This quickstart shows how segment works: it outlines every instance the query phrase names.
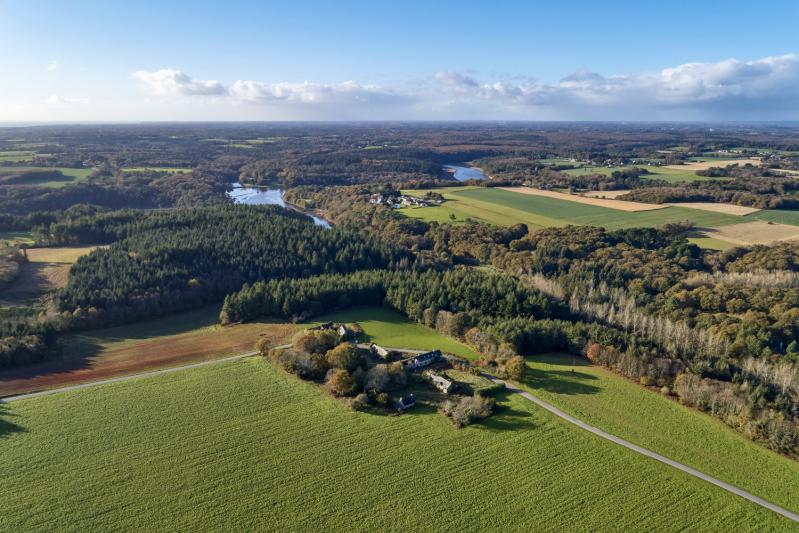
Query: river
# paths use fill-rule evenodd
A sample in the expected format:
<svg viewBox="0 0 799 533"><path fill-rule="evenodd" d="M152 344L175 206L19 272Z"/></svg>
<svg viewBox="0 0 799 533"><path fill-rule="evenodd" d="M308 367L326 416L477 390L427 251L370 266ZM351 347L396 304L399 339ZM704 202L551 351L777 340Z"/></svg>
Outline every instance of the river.
<svg viewBox="0 0 799 533"><path fill-rule="evenodd" d="M282 191L278 189L264 189L253 187L246 187L237 182L233 184L233 190L227 194L236 204L255 205L277 205L294 209L302 213L302 211L286 204L282 197ZM316 225L327 228L331 227L330 223L323 219L303 212L313 220Z"/></svg>
<svg viewBox="0 0 799 533"><path fill-rule="evenodd" d="M444 169L453 173L454 178L459 181L464 181L476 179L481 180L486 179L487 177L482 170L476 167L455 165L453 164L444 165Z"/></svg>

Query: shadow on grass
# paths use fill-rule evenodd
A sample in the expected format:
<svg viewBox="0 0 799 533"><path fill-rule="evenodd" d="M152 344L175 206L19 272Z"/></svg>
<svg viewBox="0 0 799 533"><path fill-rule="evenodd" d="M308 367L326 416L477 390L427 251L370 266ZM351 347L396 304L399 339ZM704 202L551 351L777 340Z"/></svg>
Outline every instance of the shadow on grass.
<svg viewBox="0 0 799 533"><path fill-rule="evenodd" d="M27 431L23 427L11 421L10 418L17 416L12 414L8 406L0 401L0 439L4 438L10 434Z"/></svg>
<svg viewBox="0 0 799 533"><path fill-rule="evenodd" d="M595 394L601 391L601 388L590 383L593 381L598 381L598 377L576 370L549 370L547 371L528 367L524 382L527 387L536 390L536 389L559 394L573 395L580 394Z"/></svg>
<svg viewBox="0 0 799 533"><path fill-rule="evenodd" d="M512 408L507 403L514 393L506 390L496 392L493 396L497 402L493 414L488 418L474 424L477 427L483 428L490 431L503 432L534 429L536 425L533 421L533 415L529 412Z"/></svg>

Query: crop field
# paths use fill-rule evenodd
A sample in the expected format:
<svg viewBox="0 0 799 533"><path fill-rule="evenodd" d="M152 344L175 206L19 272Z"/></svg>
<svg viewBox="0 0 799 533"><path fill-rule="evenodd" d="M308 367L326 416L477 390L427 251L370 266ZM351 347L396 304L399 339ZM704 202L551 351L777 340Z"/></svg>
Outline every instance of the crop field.
<svg viewBox="0 0 799 533"><path fill-rule="evenodd" d="M294 326L285 323L265 320L222 327L217 324L219 309L216 305L202 309L165 317L156 320L68 335L63 340L63 357L30 367L8 370L0 373L0 397L82 383L145 371L218 358L252 351L257 340L267 337L274 346L288 341L294 332Z"/></svg>
<svg viewBox="0 0 799 533"><path fill-rule="evenodd" d="M609 432L700 470L794 511L799 511L799 463L774 453L752 442L714 418L689 408L600 367L591 365L586 360L565 355L548 354L528 358L528 375L525 386L537 395L576 417Z"/></svg>
<svg viewBox="0 0 799 533"><path fill-rule="evenodd" d="M498 225L524 223L531 227L557 227L570 224L603 226L609 229L619 229L633 227L652 227L664 223L690 220L700 227L718 227L746 221L738 216L686 208L675 207L639 212L628 212L553 198L522 194L491 188L475 188L437 189L448 201L440 206L411 209L402 212L427 220L427 216L442 218L442 212L455 210L462 216L468 214L472 219ZM416 192L423 195L425 190Z"/></svg>
<svg viewBox="0 0 799 533"><path fill-rule="evenodd" d="M439 349L444 352L475 360L479 355L468 346L458 341L442 335L431 329L410 320L401 314L389 309L378 307L357 307L325 315L308 324L301 324L300 328L327 322L338 322L342 323L357 322L363 327L367 337L362 342L371 342L388 347L427 350Z"/></svg>
<svg viewBox="0 0 799 533"><path fill-rule="evenodd" d="M566 424L517 396L500 395L501 410L485 422L457 431L443 417L423 407L398 417L353 412L318 387L282 373L261 358L255 358L11 403L2 406L0 428L0 530L11 531L164 530L291 530L295 531L360 530L398 531L417 530L627 530L758 531L788 529L792 524L775 514L713 486Z"/></svg>
<svg viewBox="0 0 799 533"><path fill-rule="evenodd" d="M691 237L687 240L693 244L705 249L725 251L734 248L738 245L713 237Z"/></svg>
<svg viewBox="0 0 799 533"><path fill-rule="evenodd" d="M14 167L0 167L0 172L15 171L51 171L55 170L59 171L64 175L64 179L42 180L35 179L25 183L33 185L52 187L60 187L85 180L95 169L56 167L12 166Z"/></svg>
<svg viewBox="0 0 799 533"><path fill-rule="evenodd" d="M759 244L767 244L779 241L790 240L799 240L799 228L796 226L760 220L753 220L749 217L745 217L746 223L721 227L704 232L709 236L724 240L733 243L742 245Z"/></svg>
<svg viewBox="0 0 799 533"><path fill-rule="evenodd" d="M538 189L527 187L500 187L499 190L523 194L553 198L583 204L609 208L624 211L634 212L661 209L667 207L663 204L654 204L593 197L586 195L587 196Z"/></svg>
<svg viewBox="0 0 799 533"><path fill-rule="evenodd" d="M768 210L762 210L747 217L747 218L773 222L783 224L799 226L799 211L789 210L770 209Z"/></svg>

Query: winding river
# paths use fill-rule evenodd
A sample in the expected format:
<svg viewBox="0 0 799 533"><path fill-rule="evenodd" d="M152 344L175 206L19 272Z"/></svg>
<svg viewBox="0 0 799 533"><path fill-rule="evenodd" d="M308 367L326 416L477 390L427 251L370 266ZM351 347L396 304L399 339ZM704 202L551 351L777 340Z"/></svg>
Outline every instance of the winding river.
<svg viewBox="0 0 799 533"><path fill-rule="evenodd" d="M463 166L452 164L444 165L444 169L452 173L455 179L459 181L464 181L477 179L478 180L486 179L487 177L480 168L468 166Z"/></svg>
<svg viewBox="0 0 799 533"><path fill-rule="evenodd" d="M278 189L265 189L254 187L246 187L237 182L233 184L233 190L228 192L228 196L237 204L254 205L278 205L282 207L288 207L303 213L312 218L315 224L327 228L331 228L330 223L323 219L304 212L292 206L287 206L282 197L282 191Z"/></svg>

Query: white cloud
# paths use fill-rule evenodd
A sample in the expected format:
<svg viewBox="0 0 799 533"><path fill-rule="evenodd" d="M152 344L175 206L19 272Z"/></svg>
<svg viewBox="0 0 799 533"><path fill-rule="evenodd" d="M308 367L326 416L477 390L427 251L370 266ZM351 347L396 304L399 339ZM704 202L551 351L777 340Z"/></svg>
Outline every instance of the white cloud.
<svg viewBox="0 0 799 533"><path fill-rule="evenodd" d="M375 85L361 85L353 81L348 81L335 84L319 84L307 82L301 83L281 83L269 84L247 80L234 82L229 91L229 95L236 100L252 103L272 104L276 103L309 104L376 104L393 102L405 99L403 95L395 91L387 90Z"/></svg>
<svg viewBox="0 0 799 533"><path fill-rule="evenodd" d="M210 96L226 94L226 88L217 80L196 80L179 70L166 68L150 72L141 70L134 72L133 77L142 83L147 91L158 96Z"/></svg>
<svg viewBox="0 0 799 533"><path fill-rule="evenodd" d="M52 94L46 99L46 103L52 105L65 105L80 104L85 105L90 103L89 98L79 97L63 97L56 94Z"/></svg>
<svg viewBox="0 0 799 533"><path fill-rule="evenodd" d="M46 67L46 71L50 72L54 71L58 69L60 65L58 60L52 60Z"/></svg>

